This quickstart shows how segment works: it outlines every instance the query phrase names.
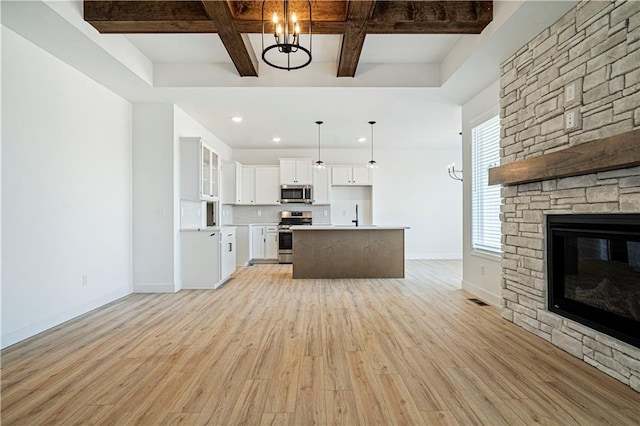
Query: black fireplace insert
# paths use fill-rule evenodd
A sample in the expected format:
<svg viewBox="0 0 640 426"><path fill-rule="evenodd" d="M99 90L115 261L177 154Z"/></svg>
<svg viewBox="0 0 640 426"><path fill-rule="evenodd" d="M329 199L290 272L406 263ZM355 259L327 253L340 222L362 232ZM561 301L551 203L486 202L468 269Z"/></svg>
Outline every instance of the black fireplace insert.
<svg viewBox="0 0 640 426"><path fill-rule="evenodd" d="M549 215L547 221L548 310L636 346L640 348L640 215L616 214L597 215Z"/></svg>

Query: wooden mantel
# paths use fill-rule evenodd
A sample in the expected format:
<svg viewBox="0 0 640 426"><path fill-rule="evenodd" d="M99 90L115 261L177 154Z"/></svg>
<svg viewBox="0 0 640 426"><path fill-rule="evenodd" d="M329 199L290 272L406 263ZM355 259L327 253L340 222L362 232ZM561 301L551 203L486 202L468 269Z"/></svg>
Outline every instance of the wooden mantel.
<svg viewBox="0 0 640 426"><path fill-rule="evenodd" d="M640 165L640 128L636 130L589 142L558 151L492 168L489 171L489 185L513 185L587 174L597 172L636 166Z"/></svg>

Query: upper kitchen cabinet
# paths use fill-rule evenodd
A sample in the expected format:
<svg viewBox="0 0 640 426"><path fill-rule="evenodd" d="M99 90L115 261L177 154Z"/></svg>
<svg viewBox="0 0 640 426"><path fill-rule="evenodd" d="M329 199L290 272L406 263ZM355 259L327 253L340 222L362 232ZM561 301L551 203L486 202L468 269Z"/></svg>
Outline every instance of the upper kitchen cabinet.
<svg viewBox="0 0 640 426"><path fill-rule="evenodd" d="M313 169L313 186L312 190L313 200L313 204L319 205L326 204L330 204L330 181L329 176L330 170L327 168L320 170Z"/></svg>
<svg viewBox="0 0 640 426"><path fill-rule="evenodd" d="M280 185L312 185L312 159L288 159L284 158L280 160Z"/></svg>
<svg viewBox="0 0 640 426"><path fill-rule="evenodd" d="M223 162L222 167L222 203L227 204L262 205L279 205L279 168L276 166L257 166L243 165L237 162Z"/></svg>
<svg viewBox="0 0 640 426"><path fill-rule="evenodd" d="M222 164L222 188L221 199L223 204L242 204L243 174L243 165L238 162L228 162L224 161Z"/></svg>
<svg viewBox="0 0 640 426"><path fill-rule="evenodd" d="M363 186L370 186L373 184L372 173L370 169L364 166L333 166L331 169L331 184L335 186L346 186L350 185Z"/></svg>
<svg viewBox="0 0 640 426"><path fill-rule="evenodd" d="M205 200L214 201L218 199L219 195L219 159L218 155L203 139L196 137L184 137L180 139L180 163L181 167L180 171L181 181L181 199L196 201Z"/></svg>
<svg viewBox="0 0 640 426"><path fill-rule="evenodd" d="M275 205L280 204L279 183L278 184L279 174L279 168L274 166L256 166L254 175L255 179L255 204L264 205Z"/></svg>
<svg viewBox="0 0 640 426"><path fill-rule="evenodd" d="M242 195L241 204L255 204L255 168L247 166L242 166Z"/></svg>

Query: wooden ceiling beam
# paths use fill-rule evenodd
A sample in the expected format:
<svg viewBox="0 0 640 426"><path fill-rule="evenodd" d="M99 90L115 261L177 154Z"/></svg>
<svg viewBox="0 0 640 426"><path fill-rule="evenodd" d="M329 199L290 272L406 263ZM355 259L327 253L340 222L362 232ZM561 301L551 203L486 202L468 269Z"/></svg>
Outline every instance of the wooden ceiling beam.
<svg viewBox="0 0 640 426"><path fill-rule="evenodd" d="M258 77L258 62L247 35L239 32L236 26L231 11L227 2L214 0L213 1L203 0L202 3L207 14L218 29L218 34L231 58L241 77L252 76Z"/></svg>
<svg viewBox="0 0 640 426"><path fill-rule="evenodd" d="M90 23L106 21L136 22L155 21L200 21L209 19L200 1L121 1L84 0L84 20Z"/></svg>
<svg viewBox="0 0 640 426"><path fill-rule="evenodd" d="M364 43L367 31L367 24L375 7L376 1L352 0L348 4L347 23L342 40L338 66L337 77L354 77Z"/></svg>
<svg viewBox="0 0 640 426"><path fill-rule="evenodd" d="M97 29L100 33L107 34L152 34L175 33L217 33L218 29L210 19L203 21L97 21L91 22L92 26Z"/></svg>

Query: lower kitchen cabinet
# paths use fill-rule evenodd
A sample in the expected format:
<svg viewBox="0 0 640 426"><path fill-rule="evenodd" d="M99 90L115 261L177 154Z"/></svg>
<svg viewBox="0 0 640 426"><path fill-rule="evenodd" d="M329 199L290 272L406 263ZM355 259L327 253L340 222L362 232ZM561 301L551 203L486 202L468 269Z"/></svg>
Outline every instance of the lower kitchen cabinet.
<svg viewBox="0 0 640 426"><path fill-rule="evenodd" d="M194 231L181 231L181 274L182 288L187 289L213 289L220 285L221 281L220 258L220 231Z"/></svg>
<svg viewBox="0 0 640 426"><path fill-rule="evenodd" d="M224 228L213 230L189 230L181 232L181 275L182 289L215 289L227 280L235 270L236 257L236 235L235 228Z"/></svg>
<svg viewBox="0 0 640 426"><path fill-rule="evenodd" d="M220 261L221 265L221 282L226 281L236 270L236 228L222 228Z"/></svg>
<svg viewBox="0 0 640 426"><path fill-rule="evenodd" d="M251 225L251 260L276 260L278 257L278 232L277 225Z"/></svg>

